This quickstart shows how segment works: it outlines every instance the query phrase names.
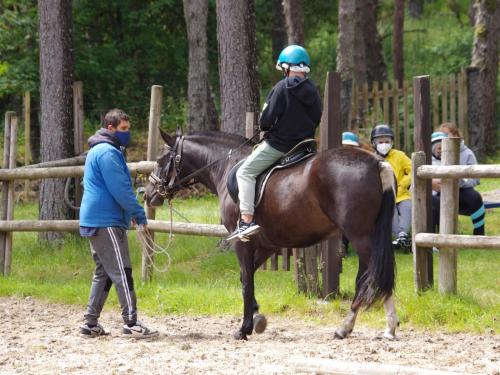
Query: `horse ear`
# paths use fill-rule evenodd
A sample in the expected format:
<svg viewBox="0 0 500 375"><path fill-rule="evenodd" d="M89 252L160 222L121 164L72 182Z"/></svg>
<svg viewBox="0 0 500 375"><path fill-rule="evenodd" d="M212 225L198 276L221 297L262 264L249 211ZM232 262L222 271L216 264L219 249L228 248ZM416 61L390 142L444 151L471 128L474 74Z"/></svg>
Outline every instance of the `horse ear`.
<svg viewBox="0 0 500 375"><path fill-rule="evenodd" d="M174 145L175 141L175 139L168 134L168 133L164 131L160 128L160 133L162 138L166 143L168 145L171 147Z"/></svg>

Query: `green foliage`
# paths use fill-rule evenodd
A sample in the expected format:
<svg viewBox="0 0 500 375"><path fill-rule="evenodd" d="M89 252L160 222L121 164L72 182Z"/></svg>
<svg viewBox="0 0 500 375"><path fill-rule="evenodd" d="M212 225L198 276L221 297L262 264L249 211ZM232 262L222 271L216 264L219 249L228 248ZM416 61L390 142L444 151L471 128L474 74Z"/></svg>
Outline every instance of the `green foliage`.
<svg viewBox="0 0 500 375"><path fill-rule="evenodd" d="M0 100L4 95L19 94L24 91L34 91L38 86L39 77L38 70L38 50L37 19L36 0L7 0L0 3Z"/></svg>
<svg viewBox="0 0 500 375"><path fill-rule="evenodd" d="M187 103L188 50L182 1L178 0L108 0L74 0L73 6L75 69L75 79L84 81L84 103L87 122L97 125L102 114L111 107L121 107L130 113L135 124L145 128L147 122L151 84L164 85L164 114L161 125L170 130L185 122ZM454 73L470 63L471 52L474 29L469 25L467 13L470 4L468 0L438 0L425 3L423 16L417 20L405 17L404 53L406 78L424 74L439 75ZM25 90L35 91L32 100L37 101L37 89L39 85L38 68L37 0L3 0L0 5L0 110L20 108L18 96ZM326 72L335 69L338 20L338 1L324 0L303 3L305 44L311 56L312 66L311 77L323 88ZM271 32L273 21L271 1L255 0L258 54L258 69L261 86L261 101L280 77L272 57ZM393 0L380 0L378 12L378 27L383 39L383 52L390 77L392 74L392 26ZM215 0L209 0L209 8L207 34L211 84L218 102L218 54Z"/></svg>

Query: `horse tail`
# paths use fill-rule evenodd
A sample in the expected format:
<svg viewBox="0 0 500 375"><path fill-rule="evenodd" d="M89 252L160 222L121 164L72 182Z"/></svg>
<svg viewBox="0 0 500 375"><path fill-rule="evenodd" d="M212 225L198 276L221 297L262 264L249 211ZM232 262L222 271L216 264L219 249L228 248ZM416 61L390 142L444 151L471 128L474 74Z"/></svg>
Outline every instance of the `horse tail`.
<svg viewBox="0 0 500 375"><path fill-rule="evenodd" d="M380 299L384 299L392 295L395 285L395 258L392 246L392 222L395 206L396 187L395 182L395 177L391 166L386 162L379 162L379 170L382 186L382 196L381 207L378 214L375 225L375 234L372 245L372 252L367 271L363 276L359 297L366 307L370 307L372 304Z"/></svg>

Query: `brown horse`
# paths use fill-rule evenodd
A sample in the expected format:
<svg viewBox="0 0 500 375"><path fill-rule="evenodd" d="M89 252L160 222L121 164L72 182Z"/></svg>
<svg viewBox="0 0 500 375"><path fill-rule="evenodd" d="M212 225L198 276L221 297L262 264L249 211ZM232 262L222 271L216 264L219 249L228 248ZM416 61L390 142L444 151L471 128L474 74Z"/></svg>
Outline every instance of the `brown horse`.
<svg viewBox="0 0 500 375"><path fill-rule="evenodd" d="M255 217L262 230L248 242L237 241L235 248L240 266L244 305L243 325L233 336L238 339L246 339L254 330L254 317L259 308L254 296L254 272L279 248L298 248L307 247L324 240L340 229L350 241L359 256L359 266L356 281L356 289L350 312L341 326L335 332L336 338L344 338L352 331L358 311L363 306L368 307L378 300L383 300L387 319L387 326L384 336L393 340L398 322L392 296L395 274L395 261L391 243L391 225L395 203L394 176L389 165L376 156L363 150L342 148L318 153L305 161L285 169L275 171L270 177L262 199L255 212ZM162 137L168 146L159 155L156 168L146 189L145 198L149 206L160 206L165 199L170 199L177 190L195 181L203 184L219 197L222 222L230 233L235 229L240 210L229 195L226 184L230 169L240 160L250 154L252 147L251 141L239 136L220 132L200 132L185 136L178 135L174 137L162 132ZM265 328L265 318L259 314L264 323L259 327L255 327L257 333Z"/></svg>

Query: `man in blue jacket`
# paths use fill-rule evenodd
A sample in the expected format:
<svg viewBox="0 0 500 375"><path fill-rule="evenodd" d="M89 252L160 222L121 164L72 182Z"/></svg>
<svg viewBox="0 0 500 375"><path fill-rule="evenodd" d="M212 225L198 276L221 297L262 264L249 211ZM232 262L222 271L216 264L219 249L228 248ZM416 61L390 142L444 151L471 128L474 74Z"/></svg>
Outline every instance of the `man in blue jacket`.
<svg viewBox="0 0 500 375"><path fill-rule="evenodd" d="M89 138L88 143L91 148L86 157L84 173L84 192L80 212L80 235L89 238L91 251L96 266L91 287L89 301L85 317L85 324L80 327L80 333L87 337L94 337L108 334L100 324L98 320L112 284L115 284L124 322L123 335L127 337L144 338L156 336L158 332L147 328L137 320L136 302L130 257L128 247L127 230L131 221L137 225L139 230L146 230L147 221L143 207L138 202L134 193L129 171L122 151L130 142L130 124L128 115L120 109L113 109L106 114L102 128Z"/></svg>
<svg viewBox="0 0 500 375"><path fill-rule="evenodd" d="M285 78L275 85L268 95L259 121L260 129L266 132L263 141L246 160L238 170L236 175L238 184L241 218L238 223L236 230L228 237L228 241L239 239L248 241L248 237L258 232L260 228L254 219L254 206L256 178L260 174L283 156L296 145L307 138L314 138L315 130L321 120L322 108L318 88L306 75L310 70L310 59L308 53L303 47L296 45L290 45L281 52L277 62L276 68L284 73Z"/></svg>

